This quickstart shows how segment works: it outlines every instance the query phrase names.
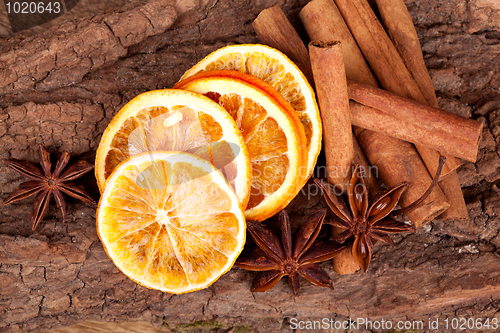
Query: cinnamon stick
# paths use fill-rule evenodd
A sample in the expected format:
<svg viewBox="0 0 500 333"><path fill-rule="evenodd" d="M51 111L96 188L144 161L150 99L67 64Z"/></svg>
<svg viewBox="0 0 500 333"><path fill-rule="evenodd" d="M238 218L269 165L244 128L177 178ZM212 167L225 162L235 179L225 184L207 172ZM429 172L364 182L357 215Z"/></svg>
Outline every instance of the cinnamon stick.
<svg viewBox="0 0 500 333"><path fill-rule="evenodd" d="M425 104L426 101L405 65L398 52L366 0L335 0L336 4L370 66L374 72L378 80L383 88L396 94L419 102ZM423 146L415 145L430 172L435 175L439 162L439 157L440 153ZM454 157L446 155L447 161L441 174L445 175L457 168L460 164Z"/></svg>
<svg viewBox="0 0 500 333"><path fill-rule="evenodd" d="M332 40L339 40L342 44L344 62L346 71L349 71L348 75L350 80L367 84L374 86L378 86L377 81L373 75L366 61L360 62L357 59L364 57L363 56L345 23L338 9L332 0L313 0L306 5L298 14L311 40L321 40L325 41ZM349 53L353 53L351 57Z"/></svg>
<svg viewBox="0 0 500 333"><path fill-rule="evenodd" d="M279 5L275 5L260 12L256 19L253 21L252 25L259 38L262 43L278 49L290 58L299 68L304 74L310 83L313 84L313 78L308 51L302 40L293 27L281 9Z"/></svg>
<svg viewBox="0 0 500 333"><path fill-rule="evenodd" d="M359 165L364 172L366 185L369 190L369 199L372 200L376 197L377 194L381 192L381 188L379 184L377 179L378 175L377 167L371 167L369 163L360 146L355 136L353 136L354 156L354 165Z"/></svg>
<svg viewBox="0 0 500 333"><path fill-rule="evenodd" d="M417 151L413 149L411 143L389 137L372 136L367 130L361 130L357 135L362 149L366 152L366 156L371 163L378 166L379 175L383 180L387 187L392 187L401 182L397 178L403 176L407 173L414 175L429 175L425 166L421 161ZM450 205L444 200L444 195L440 189L435 188L423 204L411 212L407 214L417 228L431 221L445 211ZM401 198L401 206L405 207L418 199L428 186L430 177L424 177L413 179L408 189L403 194ZM389 144L393 147L399 147L392 154L388 155L381 154L377 152ZM410 190L413 186L424 190L419 193ZM412 215L422 217L418 220L412 219ZM407 163L409 159L414 163Z"/></svg>
<svg viewBox="0 0 500 333"><path fill-rule="evenodd" d="M463 117L398 96L389 92L366 85L360 84L349 80L348 85L349 98L356 102L351 102L351 117L354 124L360 127L376 131L407 141L434 149L472 162L476 160L483 124L478 121Z"/></svg>
<svg viewBox="0 0 500 333"><path fill-rule="evenodd" d="M370 7L369 3L365 0L334 0L337 6L363 54L384 89L391 91L400 96L403 96L423 103L424 98L399 55L393 46L391 41Z"/></svg>
<svg viewBox="0 0 500 333"><path fill-rule="evenodd" d="M353 142L355 155L354 156L354 164L362 166L365 171L365 178L366 184L369 189L370 200L373 200L380 191L381 193L381 189L377 181L377 175L378 171L376 167L372 167L370 166L357 141L355 136L353 136ZM359 270L360 266L352 254L352 250L348 247L340 252L332 259L333 269L338 274L352 274ZM346 230L333 226L332 226L332 235L337 236Z"/></svg>
<svg viewBox="0 0 500 333"><path fill-rule="evenodd" d="M347 189L349 181L351 177L351 170L354 157L354 152L346 78L342 53L342 48L340 42L335 42L327 43L314 41L309 44L309 49L312 71L316 87L318 101L323 127L323 144L325 149L327 173L327 178L330 183L341 188L343 191Z"/></svg>
<svg viewBox="0 0 500 333"><path fill-rule="evenodd" d="M426 67L417 33L412 21L411 17L403 0L375 0L377 8L380 14L384 26L388 34L414 80L426 101L429 106L438 107L438 104L431 78Z"/></svg>
<svg viewBox="0 0 500 333"><path fill-rule="evenodd" d="M418 36L406 6L403 0L376 0L377 7L385 27L394 45L400 54L405 64L429 105L434 107L438 107L438 103L433 85L429 74L425 64ZM468 213L457 173L453 171L439 181L439 185L448 199L450 206L439 218L446 220L457 219L468 219Z"/></svg>
<svg viewBox="0 0 500 333"><path fill-rule="evenodd" d="M294 60L299 68L305 73L312 73L308 51L303 44L296 42L300 38L290 23L284 22L286 17L277 5L262 11L253 24L260 41L285 53L290 59ZM359 269L359 265L352 255L350 250L348 249L343 251L333 258L333 266L335 271L339 274L348 274L353 273ZM365 158L362 158L364 155L357 143L353 139L353 144L355 152L355 163L362 165L369 171L372 170ZM366 173L367 185L370 189L370 193L378 193L380 189L372 171ZM323 38L320 35L316 40L335 40L327 36ZM349 62L349 58L344 58L344 62ZM371 71L365 63L367 72ZM312 84L311 78L306 75ZM376 80L371 76L375 83L376 85ZM361 75L365 72L360 71Z"/></svg>
<svg viewBox="0 0 500 333"><path fill-rule="evenodd" d="M407 194L399 203L404 207L412 203L411 198L419 198L426 190L432 181L428 171L412 145L385 135L353 126L354 133L358 141L370 163L379 168L379 176L387 186L392 186L397 183L405 181L409 183ZM304 7L299 14L309 36L313 40L317 38L318 30L333 40L341 40L344 58L353 60L345 63L346 78L351 79L361 70L365 71L363 77L369 77L373 74L368 71L365 60L338 10L332 0L313 0ZM410 212L407 217L417 226L424 224L449 207L441 190L437 188L433 192L432 197L428 197L424 202L425 209L420 209ZM376 81L373 77L361 83L374 85ZM383 174L380 170L384 170Z"/></svg>
<svg viewBox="0 0 500 333"><path fill-rule="evenodd" d="M455 171L439 181L439 185L442 189L450 204L450 208L441 214L438 218L444 220L467 220L469 217L468 211L463 194L461 187L460 181L458 175L456 171Z"/></svg>
<svg viewBox="0 0 500 333"><path fill-rule="evenodd" d="M355 259L352 254L352 250L349 246L340 251L332 260L333 268L336 273L341 275L346 274L352 274L361 269L358 263ZM331 227L335 230L333 232L335 236L341 233L341 231L345 231L345 229L341 229L336 227Z"/></svg>
<svg viewBox="0 0 500 333"><path fill-rule="evenodd" d="M311 65L308 51L301 39L278 5L262 10L252 24L261 42L277 49L285 54L296 63L299 68L306 76L311 84L313 84ZM372 173L367 173L367 185L371 193L377 193L381 190L377 182ZM365 158L358 158L355 163L362 165L367 170L371 169ZM353 142L355 156L365 156L358 144ZM322 40L326 41L332 39L319 37L317 40ZM344 58L344 63L350 60ZM371 76L375 83L377 81ZM368 71L369 67L365 64Z"/></svg>

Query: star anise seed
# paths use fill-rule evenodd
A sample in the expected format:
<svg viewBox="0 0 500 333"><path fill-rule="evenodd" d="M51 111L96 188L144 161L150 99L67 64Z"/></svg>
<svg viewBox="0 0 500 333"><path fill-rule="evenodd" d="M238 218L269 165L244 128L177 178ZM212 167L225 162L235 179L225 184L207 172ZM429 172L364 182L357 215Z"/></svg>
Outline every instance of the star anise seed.
<svg viewBox="0 0 500 333"><path fill-rule="evenodd" d="M4 200L3 205L5 205L34 196L36 196L35 201L30 214L30 219L33 232L47 212L52 194L53 194L57 205L61 210L64 222L67 217L67 208L63 193L72 197L88 203L96 204L95 202L87 192L79 185L72 181L95 168L91 163L84 161L79 161L64 170L69 161L70 156L67 152L63 152L57 162L53 173L50 159L50 155L42 145L39 145L39 149L41 169L37 166L29 162L15 159L3 160L2 162L12 169L32 180L23 183L8 197Z"/></svg>
<svg viewBox="0 0 500 333"><path fill-rule="evenodd" d="M256 221L247 221L247 229L257 245L249 252L242 254L234 264L238 267L253 271L259 271L252 283L251 291L260 292L267 291L276 285L283 276L287 276L295 295L299 294L299 275L303 277L315 285L333 289L333 283L327 273L320 267L318 263L332 258L347 246L331 242L316 240L326 215L326 208L311 216L306 224L302 226L295 232L293 246L290 224L288 214L283 210L280 214L279 218L281 225L282 240L264 225Z"/></svg>
<svg viewBox="0 0 500 333"><path fill-rule="evenodd" d="M332 185L316 179L313 180L322 190L326 203L334 214L334 219L325 222L346 230L332 239L343 244L347 239L353 239L352 246L352 254L365 273L368 268L372 256L373 240L393 244L392 238L388 234L404 232L416 232L415 226L397 221L388 215L400 215L416 208L425 200L435 187L440 176L442 168L446 160L444 156L440 156L439 167L431 184L425 193L417 200L403 209L393 211L399 201L402 194L408 185L405 181L378 194L369 206L369 194L361 168L356 166L348 186L347 192L348 206L341 196L337 196Z"/></svg>

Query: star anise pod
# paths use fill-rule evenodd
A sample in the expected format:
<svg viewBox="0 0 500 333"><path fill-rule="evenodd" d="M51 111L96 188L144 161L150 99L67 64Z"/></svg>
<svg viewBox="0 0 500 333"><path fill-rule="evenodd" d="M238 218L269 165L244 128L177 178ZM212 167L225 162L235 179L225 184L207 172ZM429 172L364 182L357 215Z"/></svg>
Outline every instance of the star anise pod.
<svg viewBox="0 0 500 333"><path fill-rule="evenodd" d="M288 214L283 210L280 214L279 218L281 225L282 240L264 225L256 221L247 221L247 228L255 242L257 246L250 251L241 255L236 262L236 266L247 270L260 271L253 279L251 291L261 292L269 290L276 285L283 276L287 275L295 295L299 293L299 275L303 277L315 285L333 289L333 283L327 273L320 267L318 263L332 258L346 246L331 242L316 240L323 224L326 213L325 208L311 216L306 224L300 227L295 233L293 247L290 224Z"/></svg>
<svg viewBox="0 0 500 333"><path fill-rule="evenodd" d="M93 165L86 161L78 161L66 169L65 168L69 161L70 156L67 152L63 152L57 162L53 173L50 159L50 155L44 147L40 144L39 149L41 169L37 166L29 162L15 159L3 160L2 162L12 169L32 180L23 183L2 203L5 205L36 195L34 204L30 214L30 218L33 232L47 212L52 194L53 194L57 205L61 210L63 217L63 223L67 217L66 204L63 193L85 202L95 204L95 202L87 192L79 185L72 181L93 169Z"/></svg>
<svg viewBox="0 0 500 333"><path fill-rule="evenodd" d="M352 247L352 254L365 273L368 268L372 256L373 240L394 244L389 234L404 232L416 232L415 226L400 222L389 216L390 214L394 216L406 213L418 207L430 194L439 180L442 168L446 160L444 156L440 156L439 167L431 184L425 193L417 200L403 209L393 211L409 183L403 182L378 194L370 205L368 191L361 168L356 166L348 186L347 192L348 206L342 197L336 195L333 186L314 178L315 183L322 188L324 197L327 204L335 215L328 223L346 230L332 239L343 244L347 240L353 238Z"/></svg>

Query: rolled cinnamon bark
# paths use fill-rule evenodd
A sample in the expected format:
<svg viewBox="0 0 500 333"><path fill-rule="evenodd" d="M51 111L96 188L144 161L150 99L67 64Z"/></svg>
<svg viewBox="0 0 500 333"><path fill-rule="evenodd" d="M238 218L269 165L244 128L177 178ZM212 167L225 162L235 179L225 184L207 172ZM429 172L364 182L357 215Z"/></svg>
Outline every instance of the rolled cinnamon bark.
<svg viewBox="0 0 500 333"><path fill-rule="evenodd" d="M403 0L375 0L379 12L386 30L393 43L400 55L418 87L428 104L434 107L438 107L438 104L433 85L424 61L418 36L412 21L411 17Z"/></svg>
<svg viewBox="0 0 500 333"><path fill-rule="evenodd" d="M406 66L414 79L420 90L430 106L438 107L438 103L433 85L429 74L425 64L418 36L406 6L403 0L376 0L376 4L385 27L394 45L400 54ZM441 178L439 185L448 199L450 206L439 218L446 220L457 219L468 219L468 214L467 209L461 188L458 176L456 170Z"/></svg>
<svg viewBox="0 0 500 333"><path fill-rule="evenodd" d="M377 171L377 167L372 167L369 163L360 146L355 136L353 136L354 156L354 165L359 165L365 172L365 179L366 185L369 190L369 199L372 200L376 197L377 194L381 192L381 188L377 180L378 176Z"/></svg>
<svg viewBox="0 0 500 333"><path fill-rule="evenodd" d="M291 59L292 59L313 85L311 65L308 51L301 39L278 5L263 10L252 24L261 42L277 49L284 53ZM357 143L353 142L355 156L359 156L360 158L356 160L356 163L362 165L367 170L371 170L370 166L365 158L361 158L364 155ZM381 190L372 174L367 174L367 185L371 193L377 193ZM317 40L322 40L326 41L332 39L319 37ZM371 76L367 76L368 81L370 77L376 84L376 80ZM366 69L369 73L369 69L365 62ZM349 61L349 59L344 59L344 62ZM360 71L361 75L365 72Z"/></svg>
<svg viewBox="0 0 500 333"><path fill-rule="evenodd" d="M306 5L298 14L311 40L321 40L325 41L332 40L339 40L342 44L343 55L346 71L349 71L348 78L353 81L378 86L377 80L374 77L368 64L364 61L360 63L357 59L362 58L363 56L350 32L333 0L313 0Z"/></svg>
<svg viewBox="0 0 500 333"><path fill-rule="evenodd" d="M342 49L345 62L345 69L347 78L362 83L368 84L377 87L378 83L372 73L333 0L312 0L300 11L299 16L311 40L340 40L342 44ZM398 143L403 141L391 138L385 135L353 126L354 133L360 144L364 143L365 155L375 155L374 160L377 160L384 169L391 169L391 160L402 156L408 164L418 163L423 166L422 160L418 156L413 146L409 145L401 147ZM407 192L418 196L424 193L431 181L428 171L424 170L417 174L412 174L405 168L400 168L396 165L393 171L379 175L386 184L391 181L397 182L408 181L409 185ZM435 202L428 197L424 203L428 210L413 211L408 215L415 225L420 225L444 210L447 206L444 196L440 190L436 188ZM332 259L334 270L339 274L352 274L360 267L350 252L346 251ZM385 143L378 147L368 144L374 140ZM403 208L412 202L401 202ZM420 180L424 180L426 185L420 184ZM374 190L370 186L370 191ZM371 164L375 166L371 160Z"/></svg>
<svg viewBox="0 0 500 333"><path fill-rule="evenodd" d="M458 175L456 171L454 171L444 178L445 179L440 180L439 185L442 189L450 204L450 208L441 214L438 218L444 220L465 220L469 218L468 212L461 187L460 181Z"/></svg>
<svg viewBox="0 0 500 333"><path fill-rule="evenodd" d="M403 96L421 102L425 100L423 96L400 57L379 21L378 20L366 0L334 0L337 6L358 45L381 85L385 89L391 91L400 96Z"/></svg>
<svg viewBox="0 0 500 333"><path fill-rule="evenodd" d="M327 178L330 183L341 188L343 192L348 188L348 184L351 177L354 152L346 78L342 53L342 48L340 42L330 42L328 43L313 41L309 45L309 50L313 76L315 83L318 101L323 127L323 144L325 149L327 173Z"/></svg>
<svg viewBox="0 0 500 333"><path fill-rule="evenodd" d="M400 200L402 208L417 200L428 187L430 178L427 169L421 160L416 150L412 149L411 143L385 136L381 137L371 135L367 130L361 130L357 135L360 144L368 159L373 165L377 165L379 174L383 180L387 187L392 187L401 182L398 180L404 177L409 173L413 175L423 175L413 179L407 190L403 192ZM407 214L417 228L431 221L445 211L449 206L444 197L444 195L440 189L435 188L423 204L411 212ZM378 152L388 145L398 149L390 154L382 154ZM420 194L415 191L410 191L411 187L415 188L424 189ZM414 215L420 218L415 220ZM408 163L409 159L413 163Z"/></svg>
<svg viewBox="0 0 500 333"><path fill-rule="evenodd" d="M353 256L351 248L347 247L340 251L332 260L333 268L336 273L341 275L346 274L352 274L359 270L360 266ZM335 236L339 234L346 229L343 229L333 227Z"/></svg>
<svg viewBox="0 0 500 333"><path fill-rule="evenodd" d="M383 88L396 94L419 102L424 104L427 102L411 75L398 52L366 0L334 0L367 61L374 72L378 80ZM415 145L428 169L434 175L438 166L440 153L423 146ZM447 161L442 171L443 176L447 174L458 167L460 164L453 156L447 156Z"/></svg>
<svg viewBox="0 0 500 333"><path fill-rule="evenodd" d="M353 140L355 156L354 157L354 164L362 166L365 171L365 177L366 184L369 190L369 197L372 201L378 193L382 191L377 181L377 168L369 166L369 164L354 135ZM351 248L348 247L340 252L332 259L333 269L338 274L352 274L359 270L360 266L353 256ZM345 229L332 226L332 234L336 236L340 235Z"/></svg>
<svg viewBox="0 0 500 333"><path fill-rule="evenodd" d="M460 116L404 98L383 90L349 80L348 85L349 98L356 102L351 102L351 115L353 124L363 128L379 132L436 150L473 162L476 160L483 124L478 121Z"/></svg>
<svg viewBox="0 0 500 333"><path fill-rule="evenodd" d="M310 63L309 54L307 49L302 40L293 27L281 9L279 5L275 5L260 12L256 19L253 21L252 25L259 38L262 43L278 49L285 54L299 67L311 84L314 84Z"/></svg>
<svg viewBox="0 0 500 333"><path fill-rule="evenodd" d="M406 191L407 195L399 202L404 208L413 202L408 199L420 197L426 191L432 180L421 159L412 145L385 135L353 126L354 133L367 158L371 164L378 167L379 171L383 169L383 173L379 172L379 176L386 185L407 181L409 185ZM338 10L332 0L313 0L302 9L299 15L311 40L317 39L320 32L332 40L341 40L344 58L352 61L344 63L347 78L361 77L355 73L361 70L365 71L362 77L369 77L373 74L368 70L365 60ZM440 189L436 188L433 192L433 196L426 199L423 205L424 209L418 209L407 214L411 221L417 226L426 223L449 206L444 195ZM373 85L377 82L373 77L360 83ZM399 163L393 163L394 160L400 160Z"/></svg>

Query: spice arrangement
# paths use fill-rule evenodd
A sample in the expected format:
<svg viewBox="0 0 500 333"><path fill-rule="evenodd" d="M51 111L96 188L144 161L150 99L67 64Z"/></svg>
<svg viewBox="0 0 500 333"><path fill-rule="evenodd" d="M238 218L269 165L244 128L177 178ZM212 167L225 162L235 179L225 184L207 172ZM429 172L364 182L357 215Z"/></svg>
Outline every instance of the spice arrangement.
<svg viewBox="0 0 500 333"><path fill-rule="evenodd" d="M206 288L231 268L245 244L246 227L245 220L259 223L281 211L296 196L312 173L321 147L321 120L312 89L298 68L281 52L263 45L234 45L215 51L192 68L174 88L143 93L129 102L116 114L104 133L96 157L96 173L101 194L97 215L97 231L108 255L123 273L143 286L172 293L184 293ZM329 286L326 273L313 265L326 255L328 260L338 251L317 252L312 235L309 243L301 245L301 254L293 257L298 265L300 256L311 247L311 253L304 254L303 268L296 272L308 276L318 284ZM256 75L240 72L232 64L245 63L245 68ZM258 76L262 76L267 78L268 84ZM281 94L273 86L282 88ZM333 250L340 246L333 243ZM229 195L233 190L237 197Z"/></svg>
<svg viewBox="0 0 500 333"><path fill-rule="evenodd" d="M188 70L174 88L147 92L133 99L117 113L104 133L96 155L95 170L101 197L97 213L98 234L108 255L123 273L141 285L171 293L184 293L206 288L234 266L257 272L251 286L252 291L268 291L286 275L295 294L299 292L299 276L318 286L333 288L332 280L318 263L332 259L335 272L342 274L368 270L376 241L393 243L389 234L414 231L437 216L444 218L463 218L467 213L455 169L460 165L459 158L475 162L482 127L481 123L440 110L413 29L402 0L393 6L381 0L377 4L386 28L380 26L367 1L312 0L299 14L312 41L308 51L278 6L263 11L253 23L263 45L233 45L215 51ZM48 153L40 146L41 169L24 161L3 161L10 167L34 180L23 184L4 203L9 203L36 195L31 221L34 230L45 214L52 193L65 221L66 209L63 193L90 203L93 199L72 181L93 168L89 163L79 162L65 170L70 154L63 153L53 171ZM320 210L292 235L289 218L284 209L313 175L323 141L325 150L328 182L313 179L323 192L328 211ZM262 222L280 212L281 239ZM378 168L380 179L388 189L382 192L376 179L362 172L369 169L369 163ZM333 227L330 240L316 238L326 223ZM413 224L397 221L392 217L405 213ZM246 230L256 245L246 243ZM346 197L334 194L340 188Z"/></svg>
<svg viewBox="0 0 500 333"><path fill-rule="evenodd" d="M364 170L369 170L361 156L365 155L370 164L377 167L379 179L388 187L394 187L403 182L409 184L402 194L399 204L405 208L420 198L432 184L432 178L437 172L441 153L421 144L416 138L424 133L422 130L444 115L454 118L452 114L437 112L437 100L422 55L415 30L403 1L375 1L387 31L382 26L367 1L362 0L350 1L312 0L300 11L299 16L312 42L309 46L310 63L301 59L307 59L308 51L301 41L292 46L287 44L297 41L297 34L278 6L267 9L267 13L261 13L253 24L260 39L267 41L275 48L289 50L287 54L291 59L299 59L306 72L315 70L320 78L324 72L345 71L346 80L333 83L333 91L342 91L338 98L343 98L346 89L349 97L349 114L352 127L352 148L348 141L345 146L347 150L354 150L354 154L331 151L326 140L324 141L327 160L327 165L337 165L337 160L345 164L344 157L353 155ZM455 170L460 164L459 160L447 154L438 185L421 205L406 213L416 229L438 216L442 219L464 219L468 216L457 175ZM450 152L452 148L447 146L446 128L451 125L459 125L453 132L463 140L461 144L464 148L460 153L463 158L469 141L472 145L470 160L475 161L482 125L478 122L463 118L455 118L469 123L458 124L450 118L434 133L443 136L432 143L442 152ZM352 273L360 268L354 257L344 251L334 259L334 270L340 274ZM339 128L345 128L346 114L345 108L340 110L344 121L329 128L324 127L325 137L336 135ZM408 108L397 109L407 116L392 113L388 109L396 110L392 102L400 98ZM315 83L322 116L336 111L321 109L321 79ZM343 180L332 181L332 185L342 187L349 182L350 173L343 171ZM313 50L325 48L330 52L323 51L323 61L314 63ZM371 193L376 194L380 190L372 179L366 178ZM360 108L367 112L358 117L356 113ZM430 105L436 113L431 114L425 105ZM468 140L463 131L474 133ZM364 97L359 99L358 88L362 89ZM335 236L344 231L334 227ZM398 123L397 118L407 120L406 124ZM404 135L398 137L395 132L400 130ZM324 57L328 55L332 60L325 62ZM356 98L363 104L357 106ZM380 101L377 105L372 102L376 99ZM415 145L403 140L411 140Z"/></svg>

